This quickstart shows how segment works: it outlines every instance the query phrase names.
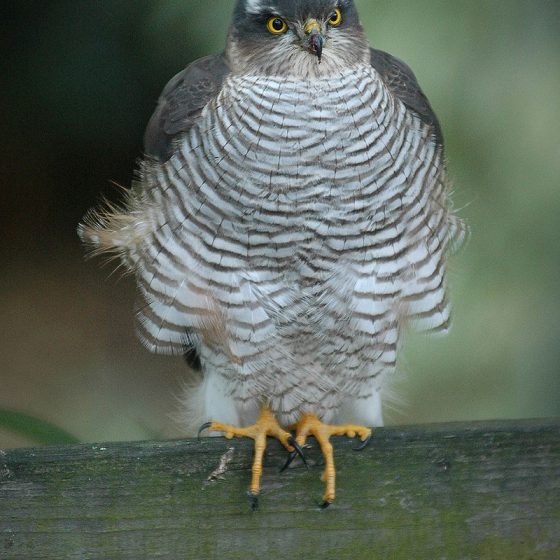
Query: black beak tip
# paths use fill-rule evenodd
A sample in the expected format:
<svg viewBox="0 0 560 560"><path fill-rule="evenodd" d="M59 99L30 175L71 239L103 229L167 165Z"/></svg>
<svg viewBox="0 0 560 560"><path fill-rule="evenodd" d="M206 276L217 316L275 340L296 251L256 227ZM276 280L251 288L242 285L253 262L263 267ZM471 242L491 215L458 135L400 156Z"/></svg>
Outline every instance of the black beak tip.
<svg viewBox="0 0 560 560"><path fill-rule="evenodd" d="M309 39L310 50L317 56L319 64L320 62L321 64L324 41L323 36L318 33L312 33Z"/></svg>

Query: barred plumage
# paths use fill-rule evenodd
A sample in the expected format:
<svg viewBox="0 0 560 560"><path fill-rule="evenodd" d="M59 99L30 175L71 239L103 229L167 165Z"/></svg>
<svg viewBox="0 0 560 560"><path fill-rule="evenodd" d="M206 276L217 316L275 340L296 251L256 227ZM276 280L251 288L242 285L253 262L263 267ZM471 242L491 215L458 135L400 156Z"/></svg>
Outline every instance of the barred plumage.
<svg viewBox="0 0 560 560"><path fill-rule="evenodd" d="M358 26L354 38L343 34L309 75L309 52L290 53L291 64L279 72L281 51L269 53L268 71L261 59L250 63L233 59L248 48L232 29L223 78L198 111L187 128L175 139L169 160L144 162L141 183L133 192L125 210L91 220L82 232L85 238L118 251L136 275L140 289L139 334L150 350L181 353L192 345L200 356L204 378L188 399L197 421L211 418L233 423L251 421L264 402L285 425L294 422L303 411L313 412L328 421L338 417L374 425L381 424L380 392L395 367L403 328L412 320L421 330L445 330L450 322L445 283L445 258L453 241L463 228L451 211L439 126L408 68L380 51L369 51ZM396 76L417 91L417 107L411 110L409 98L390 80ZM316 4L345 5L332 1ZM260 9L254 0L249 9Z"/></svg>

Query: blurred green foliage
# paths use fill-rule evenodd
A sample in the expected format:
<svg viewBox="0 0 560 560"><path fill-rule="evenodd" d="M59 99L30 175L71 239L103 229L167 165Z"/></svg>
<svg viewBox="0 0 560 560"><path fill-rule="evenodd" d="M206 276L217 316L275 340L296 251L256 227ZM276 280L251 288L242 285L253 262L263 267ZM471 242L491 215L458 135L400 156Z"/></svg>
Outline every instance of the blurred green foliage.
<svg viewBox="0 0 560 560"><path fill-rule="evenodd" d="M80 443L78 439L67 432L48 422L31 416L14 411L0 409L0 427L13 431L38 444L65 444Z"/></svg>
<svg viewBox="0 0 560 560"><path fill-rule="evenodd" d="M145 125L165 82L195 57L222 50L233 4L232 0L57 0L4 3L7 12L0 22L2 86L0 90L3 164L0 171L3 198L0 285L0 316L9 328L0 342L0 406L50 419L84 439L129 439L164 433L162 417L173 408L183 365L174 360L149 356L133 339L132 314L133 282L108 280L109 270L99 270L99 262L84 264L74 229L84 212L104 194L115 200L118 191L108 181L130 184ZM413 69L442 122L457 206L473 232L468 246L453 259L450 274L456 322L448 337L432 339L410 334L395 391L401 397L388 417L392 422L404 422L560 415L560 132L560 2L552 0L357 0L371 44L403 58ZM11 442L0 433L0 446Z"/></svg>

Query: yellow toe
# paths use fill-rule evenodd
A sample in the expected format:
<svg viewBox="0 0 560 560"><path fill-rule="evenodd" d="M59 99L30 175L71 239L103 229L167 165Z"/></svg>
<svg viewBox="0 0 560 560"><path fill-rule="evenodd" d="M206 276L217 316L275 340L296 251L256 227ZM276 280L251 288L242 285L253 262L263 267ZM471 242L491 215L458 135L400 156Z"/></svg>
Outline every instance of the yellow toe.
<svg viewBox="0 0 560 560"><path fill-rule="evenodd" d="M318 417L313 414L304 414L298 422L292 427L296 432L296 441L302 448L305 444L307 437L311 436L315 437L321 448L325 463L325 468L321 477L322 481L325 482L324 505L328 505L334 501L336 496L335 488L336 486L336 473L334 461L333 447L330 441L331 436L347 436L353 438L358 436L362 442L366 441L372 435L372 430L366 427L352 424L334 425L324 424Z"/></svg>
<svg viewBox="0 0 560 560"><path fill-rule="evenodd" d="M268 436L278 439L287 450L291 452L293 448L289 443L289 438L291 438L291 434L282 428L272 413L268 408L262 408L256 422L252 426L244 427L238 427L227 424L216 422L212 422L208 429L211 431L216 431L223 432L226 438L231 439L234 437L247 437L253 439L255 443L254 459L252 469L252 477L249 491L252 496L257 496L260 492L263 467L263 459Z"/></svg>

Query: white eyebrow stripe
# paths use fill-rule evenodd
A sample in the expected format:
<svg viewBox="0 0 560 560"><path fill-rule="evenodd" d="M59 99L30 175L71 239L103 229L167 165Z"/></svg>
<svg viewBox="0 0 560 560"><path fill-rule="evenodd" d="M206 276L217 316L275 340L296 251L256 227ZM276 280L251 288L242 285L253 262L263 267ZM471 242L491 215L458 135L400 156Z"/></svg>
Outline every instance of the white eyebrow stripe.
<svg viewBox="0 0 560 560"><path fill-rule="evenodd" d="M263 4L262 0L246 0L246 12L253 14L259 14L267 11L272 13L275 9L275 7L269 4Z"/></svg>

